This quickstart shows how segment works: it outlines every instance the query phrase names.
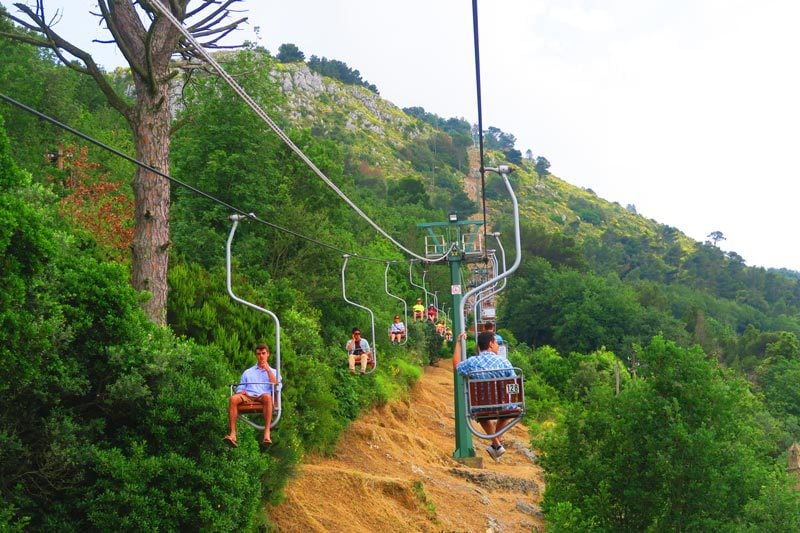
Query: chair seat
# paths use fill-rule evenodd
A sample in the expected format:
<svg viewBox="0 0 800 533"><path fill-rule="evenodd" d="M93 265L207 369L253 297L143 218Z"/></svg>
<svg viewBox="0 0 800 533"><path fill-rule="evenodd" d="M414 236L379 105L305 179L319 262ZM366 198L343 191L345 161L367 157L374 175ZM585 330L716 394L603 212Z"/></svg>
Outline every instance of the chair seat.
<svg viewBox="0 0 800 533"><path fill-rule="evenodd" d="M264 408L263 402L258 401L256 402L243 403L239 405L238 413L262 413Z"/></svg>
<svg viewBox="0 0 800 533"><path fill-rule="evenodd" d="M525 413L524 402L523 378L519 369L515 369L517 375L513 377L491 378L479 378L473 377L487 371L478 371L471 374L466 384L468 415L475 420L517 418Z"/></svg>

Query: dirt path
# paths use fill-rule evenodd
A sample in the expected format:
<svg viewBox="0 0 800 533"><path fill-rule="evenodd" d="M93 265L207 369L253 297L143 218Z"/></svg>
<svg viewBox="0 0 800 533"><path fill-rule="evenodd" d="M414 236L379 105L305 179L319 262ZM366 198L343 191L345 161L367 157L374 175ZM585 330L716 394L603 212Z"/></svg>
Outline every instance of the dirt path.
<svg viewBox="0 0 800 533"><path fill-rule="evenodd" d="M443 360L438 366L426 367L424 375L406 400L397 400L372 410L355 421L345 433L332 457L308 457L297 478L288 484L286 502L267 511L281 532L472 532L491 532L504 533L543 530L543 521L538 507L543 489L541 470L535 462L535 453L528 448L527 428L517 425L503 436L507 452L497 464L485 452L486 443L474 438L475 453L485 458L483 469L465 467L451 458L454 447L454 420L452 368L450 360Z"/></svg>

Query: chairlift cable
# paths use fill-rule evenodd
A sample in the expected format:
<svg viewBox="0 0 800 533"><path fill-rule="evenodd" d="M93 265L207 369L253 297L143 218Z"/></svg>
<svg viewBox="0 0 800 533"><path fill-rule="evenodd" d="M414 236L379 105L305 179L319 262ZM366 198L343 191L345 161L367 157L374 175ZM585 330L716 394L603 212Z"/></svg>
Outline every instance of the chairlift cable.
<svg viewBox="0 0 800 533"><path fill-rule="evenodd" d="M478 26L478 15L477 0L472 0L473 14L473 25L474 47L476 78L477 104L479 139L480 168L481 182L481 198L483 218L483 222L484 242L486 242L487 228L487 217L485 187L484 145L483 135L482 116L481 80L480 71L479 35Z"/></svg>
<svg viewBox="0 0 800 533"><path fill-rule="evenodd" d="M254 214L236 207L200 189L171 176L94 138L24 104L0 92L0 99L29 113L41 119L123 159L209 200L248 218L265 225L307 241L343 254L348 252L335 246L265 220L261 219ZM385 262L386 259L359 255L354 253L350 253L351 257L378 262Z"/></svg>

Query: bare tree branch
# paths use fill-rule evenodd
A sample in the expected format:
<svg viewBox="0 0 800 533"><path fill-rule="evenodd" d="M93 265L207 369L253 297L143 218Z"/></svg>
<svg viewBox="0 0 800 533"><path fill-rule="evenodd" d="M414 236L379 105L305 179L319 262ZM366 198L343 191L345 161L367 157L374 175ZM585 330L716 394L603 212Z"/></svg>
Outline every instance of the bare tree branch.
<svg viewBox="0 0 800 533"><path fill-rule="evenodd" d="M197 38L215 34L223 32L227 34L234 30L238 28L239 25L247 20L247 17L244 17L227 25L222 27L210 28L203 28L192 32L192 35Z"/></svg>
<svg viewBox="0 0 800 533"><path fill-rule="evenodd" d="M142 52L136 45L137 42L142 42L145 33L145 29L134 12L131 18L131 13L126 10L123 17L116 16L124 13L117 10L117 3L113 2L109 5L108 1L99 1L98 4L101 10L102 16L106 22L108 29L117 45L120 50L133 71L142 78L147 78L147 72L141 63ZM133 36L131 33L131 29L122 30L121 26L129 23L133 26ZM134 35L136 38L132 39Z"/></svg>
<svg viewBox="0 0 800 533"><path fill-rule="evenodd" d="M203 19L192 24L192 25L189 29L190 33L195 28L201 28L210 25L209 21L215 19L221 15L218 21L220 21L227 17L229 13L228 7L232 4L242 0L226 0L226 2L218 8L209 14ZM187 15L187 19L192 17L217 2L206 2L206 3Z"/></svg>
<svg viewBox="0 0 800 533"><path fill-rule="evenodd" d="M33 24L29 26L31 30L42 35L42 39L38 40L21 34L7 35L11 38L36 46L52 50L66 66L76 71L90 75L96 82L103 93L107 98L110 104L124 116L128 117L131 110L130 105L116 93L107 80L103 72L93 59L92 55L64 39L52 29L44 19L44 10L42 0L38 0L35 11L25 4L19 3L14 4L19 10L26 14ZM64 55L63 50L84 63L84 68ZM10 18L15 19L6 14Z"/></svg>

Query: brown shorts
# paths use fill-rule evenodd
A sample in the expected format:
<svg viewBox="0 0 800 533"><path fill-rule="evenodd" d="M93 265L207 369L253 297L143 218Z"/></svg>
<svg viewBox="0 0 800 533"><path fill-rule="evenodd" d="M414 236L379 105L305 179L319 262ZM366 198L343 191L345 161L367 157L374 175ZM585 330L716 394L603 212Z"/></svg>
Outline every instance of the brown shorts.
<svg viewBox="0 0 800 533"><path fill-rule="evenodd" d="M252 404L255 403L261 403L261 399L260 401L261 396L251 396L246 393L242 392L243 393L236 393L241 395L242 399L242 403Z"/></svg>

